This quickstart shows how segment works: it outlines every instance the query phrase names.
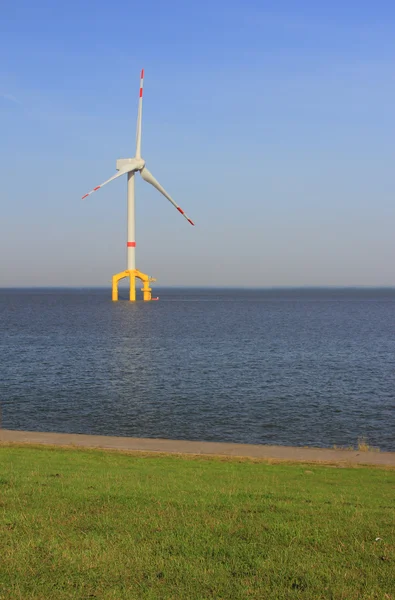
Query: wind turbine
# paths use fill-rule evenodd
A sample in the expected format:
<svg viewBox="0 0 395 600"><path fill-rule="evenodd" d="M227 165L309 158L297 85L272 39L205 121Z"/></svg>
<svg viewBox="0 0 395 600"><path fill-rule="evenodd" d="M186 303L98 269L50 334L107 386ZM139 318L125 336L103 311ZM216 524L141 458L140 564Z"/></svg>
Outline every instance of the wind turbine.
<svg viewBox="0 0 395 600"><path fill-rule="evenodd" d="M94 188L81 198L84 199L104 186L117 178L127 174L127 269L124 271L113 276L112 281L112 298L114 301L118 300L118 281L129 276L130 282L130 301L136 300L135 283L136 276L143 282L143 296L144 300L151 300L151 290L149 283L156 280L136 269L136 261L135 254L136 250L135 231L135 173L139 172L142 178L156 188L184 217L191 225L195 225L192 221L171 197L159 183L147 168L144 160L141 156L142 118L143 84L144 82L144 68L141 72L138 110L136 140L136 152L134 158L118 159L116 162L117 173L100 185Z"/></svg>

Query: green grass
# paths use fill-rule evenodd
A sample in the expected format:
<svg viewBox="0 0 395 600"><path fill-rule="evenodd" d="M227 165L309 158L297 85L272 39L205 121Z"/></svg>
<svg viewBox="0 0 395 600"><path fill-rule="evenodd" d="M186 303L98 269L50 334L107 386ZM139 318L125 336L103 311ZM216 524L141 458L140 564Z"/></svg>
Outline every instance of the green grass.
<svg viewBox="0 0 395 600"><path fill-rule="evenodd" d="M0 450L0 599L46 599L197 599L335 599L354 600L395 598L395 471L373 468L341 468L185 457L131 455L103 451L2 446Z"/></svg>

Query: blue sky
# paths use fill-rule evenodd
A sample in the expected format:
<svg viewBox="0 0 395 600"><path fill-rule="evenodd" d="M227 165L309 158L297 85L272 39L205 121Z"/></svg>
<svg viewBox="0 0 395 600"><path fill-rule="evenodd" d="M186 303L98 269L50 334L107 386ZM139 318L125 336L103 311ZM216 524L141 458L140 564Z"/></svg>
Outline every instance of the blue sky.
<svg viewBox="0 0 395 600"><path fill-rule="evenodd" d="M143 155L149 169L197 224L193 229L158 192L137 177L137 266L158 278L158 285L294 286L313 285L395 285L395 168L395 5L391 2L358 2L230 1L111 3L102 0L62 3L20 0L3 0L0 27L0 254L0 286L61 285L108 285L112 274L126 267L126 181L119 179L82 202L80 196L115 173L116 158L133 156L140 68L146 71L143 117Z"/></svg>

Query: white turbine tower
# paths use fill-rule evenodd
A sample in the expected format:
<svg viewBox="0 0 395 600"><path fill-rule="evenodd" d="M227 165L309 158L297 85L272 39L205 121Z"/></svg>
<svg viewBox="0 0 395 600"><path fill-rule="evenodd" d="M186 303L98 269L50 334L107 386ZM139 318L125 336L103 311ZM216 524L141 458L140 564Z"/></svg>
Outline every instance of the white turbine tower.
<svg viewBox="0 0 395 600"><path fill-rule="evenodd" d="M146 167L144 159L141 158L142 109L144 70L141 73L136 136L136 152L134 158L118 159L116 163L116 168L118 172L112 177L83 196L82 200L108 183L123 175L127 174L127 257L127 269L124 271L113 276L112 281L112 300L118 300L118 283L120 279L127 277L130 279L130 301L136 300L135 289L135 277L141 279L143 283L143 288L142 288L144 300L151 300L151 290L148 283L156 280L136 269L135 248L136 250L135 231L135 173L139 172L143 179L152 185L168 199L173 205L185 218L191 225L195 225L192 221L184 212L164 189Z"/></svg>

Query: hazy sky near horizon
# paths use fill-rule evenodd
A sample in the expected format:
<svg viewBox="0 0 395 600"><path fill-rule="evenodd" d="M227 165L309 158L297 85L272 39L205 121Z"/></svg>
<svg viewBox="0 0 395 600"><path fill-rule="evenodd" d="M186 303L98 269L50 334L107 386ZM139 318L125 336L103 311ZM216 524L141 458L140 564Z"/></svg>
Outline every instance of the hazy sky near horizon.
<svg viewBox="0 0 395 600"><path fill-rule="evenodd" d="M202 0L197 3L178 0L115 4L103 0L56 3L52 1L2 0L0 28L0 286L65 285L105 285L126 266L126 181L122 177L82 202L82 195L115 173L116 158L133 156L140 68L145 67L142 152L149 169L197 224L193 229L157 191L137 177L137 267L158 278L158 285L294 286L315 285L395 285L395 7L394 2L278 0Z"/></svg>

